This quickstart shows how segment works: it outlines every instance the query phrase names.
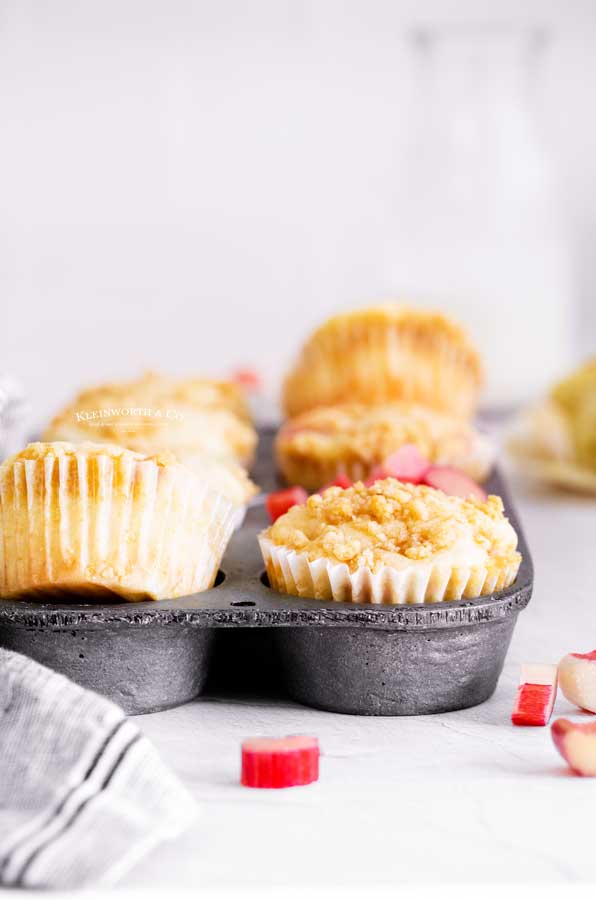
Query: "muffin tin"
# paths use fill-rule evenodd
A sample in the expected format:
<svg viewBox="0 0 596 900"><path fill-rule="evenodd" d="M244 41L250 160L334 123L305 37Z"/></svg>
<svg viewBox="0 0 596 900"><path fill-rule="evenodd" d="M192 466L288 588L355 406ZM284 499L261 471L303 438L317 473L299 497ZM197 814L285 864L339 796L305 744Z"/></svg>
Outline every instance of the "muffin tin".
<svg viewBox="0 0 596 900"><path fill-rule="evenodd" d="M363 715L411 715L441 712L473 706L489 698L496 687L517 617L532 597L533 572L530 554L501 476L497 471L486 486L503 497L506 511L518 533L523 561L515 584L505 591L473 601L383 607L290 598L269 589L256 537L268 521L263 505L254 506L228 547L217 584L207 592L169 601L130 603L0 602L0 645L23 653L116 701L131 715L177 706L203 693L208 679L210 692L224 684L228 692L244 692L260 681L276 692L281 688L300 703L330 711ZM255 478L266 490L275 488L272 455L273 431L262 432Z"/></svg>

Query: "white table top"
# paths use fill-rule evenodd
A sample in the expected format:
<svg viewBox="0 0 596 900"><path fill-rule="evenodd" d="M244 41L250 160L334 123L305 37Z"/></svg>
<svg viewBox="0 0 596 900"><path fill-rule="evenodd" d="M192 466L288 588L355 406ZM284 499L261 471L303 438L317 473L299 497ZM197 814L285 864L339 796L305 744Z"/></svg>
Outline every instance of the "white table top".
<svg viewBox="0 0 596 900"><path fill-rule="evenodd" d="M569 650L591 650L596 644L595 598L590 579L595 547L596 502L585 498L544 493L514 482L514 494L536 565L534 598L519 618L503 675L493 698L475 709L427 717L370 718L324 713L288 702L200 700L176 709L140 717L136 721L201 803L203 814L193 831L144 860L123 882L128 887L232 888L241 885L352 885L391 882L518 882L593 880L596 874L589 800L596 795L596 782L570 775L552 745L548 728L513 728L509 717L521 662L555 662ZM282 791L250 790L239 786L239 746L245 735L280 735L298 732L318 735L324 752L318 785ZM561 696L555 714L575 713Z"/></svg>

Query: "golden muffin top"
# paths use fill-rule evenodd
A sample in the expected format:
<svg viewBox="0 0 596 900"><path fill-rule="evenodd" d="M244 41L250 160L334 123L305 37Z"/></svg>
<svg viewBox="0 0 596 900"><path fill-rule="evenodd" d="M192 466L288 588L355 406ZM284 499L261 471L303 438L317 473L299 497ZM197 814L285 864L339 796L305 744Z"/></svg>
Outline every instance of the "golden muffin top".
<svg viewBox="0 0 596 900"><path fill-rule="evenodd" d="M402 445L412 443L431 463L442 461L465 467L466 461L471 464L477 477L484 477L492 460L492 450L489 443L472 425L461 419L441 413L418 404L396 402L371 407L361 403L341 404L313 409L287 421L278 432L276 443L278 451L297 458L346 459L358 460L366 464L379 463Z"/></svg>
<svg viewBox="0 0 596 900"><path fill-rule="evenodd" d="M90 409L133 401L136 406L186 405L204 408L227 409L243 420L249 421L251 417L243 389L235 382L216 380L192 376L182 377L166 375L149 371L135 379L105 383L83 389L76 397L76 403Z"/></svg>
<svg viewBox="0 0 596 900"><path fill-rule="evenodd" d="M233 383L197 378L177 378L149 373L136 380L101 385L84 390L52 420L42 438L49 441L69 441L94 440L123 445L140 452L151 452L161 449L175 451L182 447L221 457L232 457L244 462L250 460L256 444L256 433L249 422L248 409L241 387Z"/></svg>
<svg viewBox="0 0 596 900"><path fill-rule="evenodd" d="M336 563L346 563L352 572L363 566L377 572L383 566L402 569L415 563L444 563L453 566L477 566L498 567L519 562L521 558L517 550L517 535L503 512L503 504L499 497L492 495L485 501L460 499L426 486L405 484L389 477L368 487L359 482L349 489L329 488L321 495L312 495L305 505L293 507L263 533L262 538L308 556L311 561L324 558Z"/></svg>
<svg viewBox="0 0 596 900"><path fill-rule="evenodd" d="M588 468L596 469L596 357L589 360L569 376L554 387L551 392L551 400L563 415L574 447L576 462Z"/></svg>

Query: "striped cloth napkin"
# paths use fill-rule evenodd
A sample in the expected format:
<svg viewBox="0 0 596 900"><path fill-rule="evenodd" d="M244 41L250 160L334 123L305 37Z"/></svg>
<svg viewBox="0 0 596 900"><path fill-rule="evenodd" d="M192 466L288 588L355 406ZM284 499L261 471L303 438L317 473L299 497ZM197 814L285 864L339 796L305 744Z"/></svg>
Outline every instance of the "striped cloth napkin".
<svg viewBox="0 0 596 900"><path fill-rule="evenodd" d="M20 382L11 375L0 373L0 461L18 451L25 447L29 425L29 405Z"/></svg>
<svg viewBox="0 0 596 900"><path fill-rule="evenodd" d="M163 840L177 837L195 820L197 805L176 777L165 767L154 748L116 705L21 655L0 649L0 885L34 888L74 888L94 883L112 883Z"/></svg>

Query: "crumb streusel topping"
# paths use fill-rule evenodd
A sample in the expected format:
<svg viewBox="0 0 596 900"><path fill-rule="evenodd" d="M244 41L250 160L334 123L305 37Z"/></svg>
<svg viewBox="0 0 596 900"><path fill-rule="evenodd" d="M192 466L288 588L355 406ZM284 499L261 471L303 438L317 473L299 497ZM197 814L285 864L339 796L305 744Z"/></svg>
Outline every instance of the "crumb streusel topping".
<svg viewBox="0 0 596 900"><path fill-rule="evenodd" d="M367 488L360 482L346 490L334 487L328 489L321 495L312 495L304 506L294 506L262 535L276 544L307 555L310 561L323 557L337 563L346 563L352 572L363 566L377 572L383 565L403 570L414 563L444 563L454 566L483 566L499 568L519 562L521 558L517 550L517 535L503 512L503 504L498 496L490 495L486 502L449 496L430 487L406 484L390 477Z"/></svg>
<svg viewBox="0 0 596 900"><path fill-rule="evenodd" d="M251 459L258 437L249 419L249 411L240 387L232 382L220 382L199 378L177 378L149 373L136 380L99 385L81 391L72 402L57 414L43 433L44 441L77 441L88 440L122 445L139 452L170 451L200 451L215 456L247 462Z"/></svg>
<svg viewBox="0 0 596 900"><path fill-rule="evenodd" d="M481 438L472 425L459 419L416 404L405 402L395 402L371 407L361 403L342 404L310 410L286 422L278 433L277 444L279 448L298 457L312 455L324 459L347 456L368 463L379 462L403 444L412 443L432 462L462 455L475 449Z"/></svg>

